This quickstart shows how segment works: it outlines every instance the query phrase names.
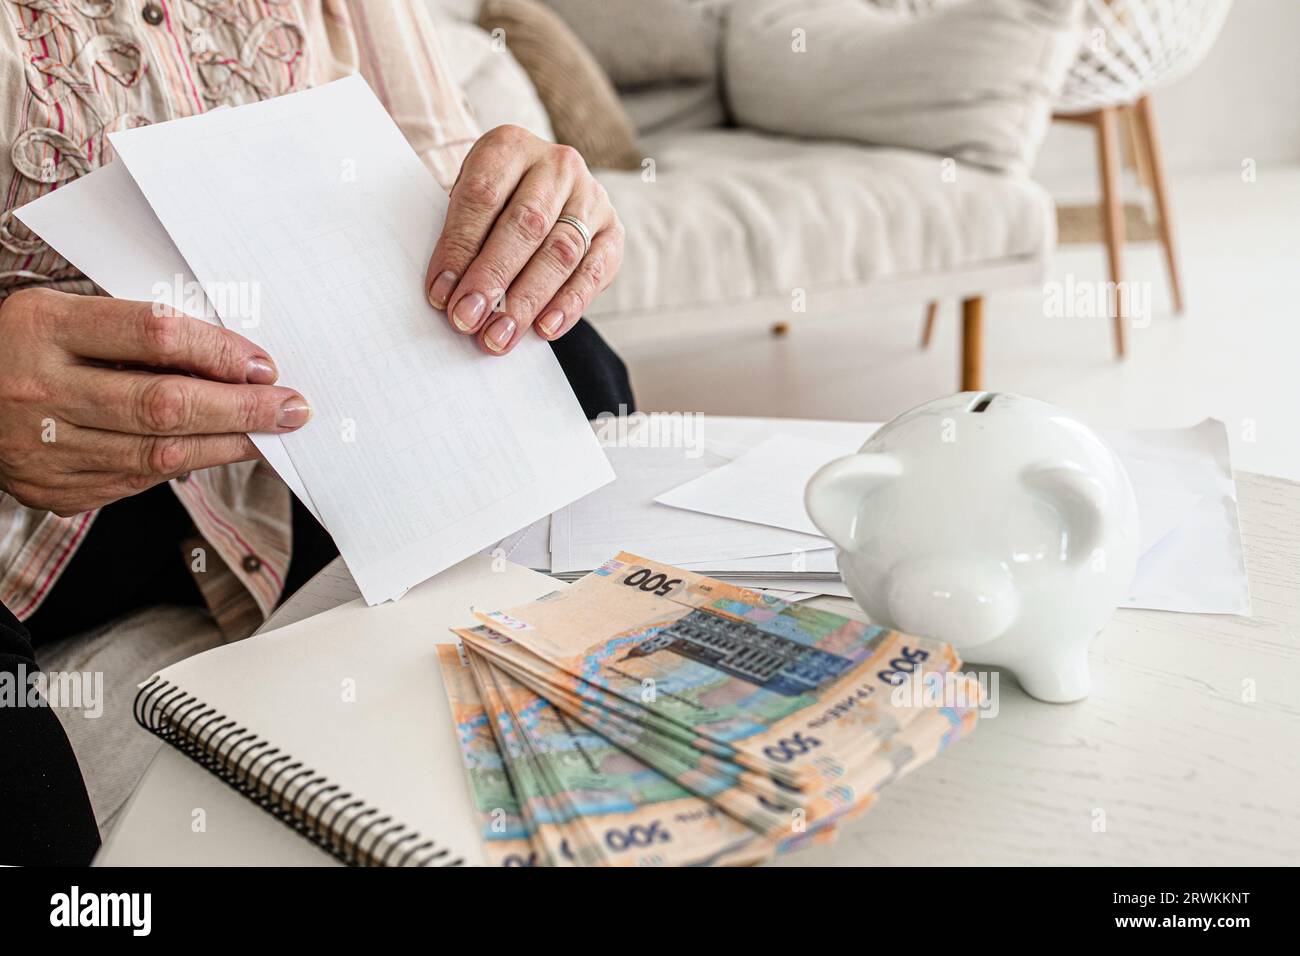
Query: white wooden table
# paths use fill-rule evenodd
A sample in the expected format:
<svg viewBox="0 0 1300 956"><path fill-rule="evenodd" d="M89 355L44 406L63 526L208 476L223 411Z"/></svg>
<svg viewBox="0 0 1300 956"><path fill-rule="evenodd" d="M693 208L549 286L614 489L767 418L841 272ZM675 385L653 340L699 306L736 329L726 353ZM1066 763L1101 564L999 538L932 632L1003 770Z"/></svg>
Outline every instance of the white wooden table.
<svg viewBox="0 0 1300 956"><path fill-rule="evenodd" d="M1000 682L1000 712L981 721L972 736L888 791L836 844L790 857L790 865L977 864L1155 865L1293 864L1300 855L1300 483L1238 472L1239 507L1254 613L1248 618L1120 610L1094 644L1091 657L1094 691L1087 700L1071 705L1044 704L1026 697L1009 677ZM326 865L328 857L171 748L163 747L97 859L99 865L255 864ZM336 569L309 584L267 624L277 625L348 599L348 579ZM208 835L189 837L188 820L197 806L207 814ZM224 838L210 839L216 825Z"/></svg>

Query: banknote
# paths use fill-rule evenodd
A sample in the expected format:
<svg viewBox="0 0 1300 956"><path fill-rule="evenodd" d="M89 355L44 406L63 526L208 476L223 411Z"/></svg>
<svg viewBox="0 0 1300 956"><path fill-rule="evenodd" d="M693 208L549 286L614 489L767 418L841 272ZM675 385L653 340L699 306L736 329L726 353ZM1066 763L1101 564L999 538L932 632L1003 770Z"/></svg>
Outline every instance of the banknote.
<svg viewBox="0 0 1300 956"><path fill-rule="evenodd" d="M891 713L888 692L898 678L918 668L953 670L961 663L948 645L911 637L810 607L772 602L756 592L622 553L569 588L529 605L476 615L484 625L544 662L543 678L576 694L607 694L647 713L642 722L659 732L796 787L812 787L847 774L859 756L898 731L901 712Z"/></svg>
<svg viewBox="0 0 1300 956"><path fill-rule="evenodd" d="M539 864L547 866L595 865L601 862L599 854L587 841L586 835L574 829L571 819L558 809L536 756L523 738L492 676L480 659L467 655L470 671L491 726Z"/></svg>
<svg viewBox="0 0 1300 956"><path fill-rule="evenodd" d="M582 846L595 846L603 862L613 865L646 866L715 864L726 861L756 861L771 855L775 847L707 801L696 796L581 723L571 719L540 696L487 662L479 661L491 675L507 709L535 759L556 812L583 831Z"/></svg>
<svg viewBox="0 0 1300 956"><path fill-rule="evenodd" d="M438 660L456 731L473 807L480 820L480 834L488 864L494 866L528 866L537 863L537 857L487 715L466 661L462 659L460 650L454 645L439 645L437 649Z"/></svg>
<svg viewBox="0 0 1300 956"><path fill-rule="evenodd" d="M702 864L745 865L760 862L773 854L775 846L729 820L704 800L688 805L679 792L673 805L667 804L661 791L654 803L643 808L638 802L655 787L623 788L604 775L605 802L615 807L594 822L607 824L605 840L615 864L658 865ZM439 645L438 658L459 741L473 804L481 819L480 834L489 866L529 866L553 862L547 854L534 850L498 744L466 659L455 646ZM609 744L590 740L584 746L584 765L589 759L603 768L613 761L626 776L627 755L599 754L601 747L609 751ZM577 855L565 849L562 843L555 851L563 863L573 863ZM724 839L700 840L701 831L722 831ZM583 797L591 798L590 782L573 781L582 785ZM556 748L558 760L565 761L563 743ZM664 825L661 818L666 811L671 811L670 824ZM571 724L561 732L573 738ZM647 768L636 775L644 779L651 772ZM665 853L657 844L672 843ZM617 825L609 826L615 817L622 818Z"/></svg>
<svg viewBox="0 0 1300 956"><path fill-rule="evenodd" d="M692 749L676 740L663 738L611 712L605 711L560 689L546 685L526 671L517 671L509 664L497 659L495 665L575 721L589 728L623 750L636 755L663 775L678 782L681 787L697 796L715 803L740 822L759 833L784 831L785 812L795 804L781 800L780 788L768 780L766 788L755 786L755 793L747 789L745 778L749 773L743 768Z"/></svg>
<svg viewBox="0 0 1300 956"><path fill-rule="evenodd" d="M653 787L623 787L608 775L600 774L606 804L613 804L616 812L603 814L606 825L617 815L620 824L607 827L605 838L615 862L642 865L716 864L742 865L760 862L775 853L775 846L736 824L728 824L720 812L706 802L678 790L669 804ZM489 866L526 866L539 864L539 854L534 851L489 720L466 660L455 646L439 645L438 658L459 741L472 801L482 821L480 834ZM629 759L607 743L590 735L573 749L584 754L583 765L607 766L611 761L627 776ZM567 783L589 798L592 781L572 780ZM700 830L721 830L727 835L720 842L713 833L707 841L698 840ZM825 843L836 834L831 829L808 843ZM575 738L573 723L562 728L562 735ZM563 741L555 748L558 760L565 761ZM633 773L643 780L654 772L646 768ZM649 804L644 800L647 789L658 799ZM666 811L673 813L667 826L662 821ZM666 848L655 849L656 844L672 844Z"/></svg>
<svg viewBox="0 0 1300 956"><path fill-rule="evenodd" d="M834 840L844 825L864 813L887 787L971 731L979 714L980 687L950 647L807 606L794 604L625 553L568 588L514 609L475 612L480 626L458 629L464 655L439 651L453 705L476 806L483 817L488 860L556 865L744 865ZM942 673L953 694L944 706L893 693L897 684L921 671Z"/></svg>
<svg viewBox="0 0 1300 956"><path fill-rule="evenodd" d="M780 778L752 772L698 738L691 740L678 726L663 722L637 705L601 690L576 677L559 672L506 637L482 626L457 631L467 643L478 648L543 696L557 702L570 698L580 707L579 719L626 721L624 729L634 740L624 745L636 749L635 737L644 736L647 747L671 750L698 772L717 771L729 779L720 789L730 788L737 777L745 788L768 799L763 803L781 802L784 794L799 795L825 787L837 787L872 750L869 746L858 749L854 762L825 773L815 781L816 786L798 786ZM884 739L896 733L920 711L914 708L899 708L878 700L859 709L857 715L863 726L871 726L870 740Z"/></svg>
<svg viewBox="0 0 1300 956"><path fill-rule="evenodd" d="M478 681L489 712L495 715L503 761L526 797L523 810L539 843L532 858L543 865L738 865L758 862L772 855L775 849L704 801L692 797L646 769L633 766L631 776L641 784L639 789L606 778L604 785L588 776L551 772L574 769L564 741L575 742L574 725L554 727L551 736L538 735L546 728L527 716L530 707L545 717L547 708L530 693L518 709L507 699L512 686L483 662L470 657L471 671ZM578 752L603 767L627 765L635 760L605 744L603 749L616 752L600 755L598 738L587 735L586 749ZM601 828L601 849L596 849L592 831L582 825L585 821Z"/></svg>
<svg viewBox="0 0 1300 956"><path fill-rule="evenodd" d="M801 792L701 754L674 741L666 741L627 720L558 689L540 684L531 673L512 674L540 695L544 694L551 705L620 747L635 754L664 775L681 783L682 787L712 802L743 824L778 842L778 850L787 848L781 841L853 818L869 804L872 795L915 761L921 763L953 740L953 727L968 730L979 699L979 685L974 677L956 676L963 685L954 696L966 705L959 709L911 708L916 719L907 721L899 733L889 738L837 780L814 792ZM510 673L511 665L497 664Z"/></svg>

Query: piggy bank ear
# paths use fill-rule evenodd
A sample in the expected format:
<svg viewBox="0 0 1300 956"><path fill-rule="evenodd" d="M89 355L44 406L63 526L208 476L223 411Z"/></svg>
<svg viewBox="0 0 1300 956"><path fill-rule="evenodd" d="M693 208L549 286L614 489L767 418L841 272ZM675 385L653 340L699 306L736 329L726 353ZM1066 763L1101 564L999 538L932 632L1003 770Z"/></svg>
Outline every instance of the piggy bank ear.
<svg viewBox="0 0 1300 956"><path fill-rule="evenodd" d="M1058 462L1029 465L1021 473L1021 478L1034 493L1054 507L1061 515L1066 528L1067 537L1065 549L1069 562L1080 563L1089 560L1103 540L1106 509L1106 494L1102 484L1076 464Z"/></svg>
<svg viewBox="0 0 1300 956"><path fill-rule="evenodd" d="M851 550L855 545L856 527L863 498L902 473L901 463L892 455L880 453L860 453L838 459L824 466L813 475L805 490L805 507L814 524L841 550Z"/></svg>

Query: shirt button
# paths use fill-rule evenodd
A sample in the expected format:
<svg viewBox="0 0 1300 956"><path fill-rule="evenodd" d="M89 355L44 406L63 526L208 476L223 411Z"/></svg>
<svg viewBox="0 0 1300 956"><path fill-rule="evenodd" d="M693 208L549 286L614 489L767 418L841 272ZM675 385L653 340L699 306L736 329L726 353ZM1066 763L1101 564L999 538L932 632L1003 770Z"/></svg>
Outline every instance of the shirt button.
<svg viewBox="0 0 1300 956"><path fill-rule="evenodd" d="M246 555L242 561L242 566L245 571L251 574L259 571L262 565L260 559L254 555Z"/></svg>
<svg viewBox="0 0 1300 956"><path fill-rule="evenodd" d="M156 26L163 22L164 16L162 8L156 3L150 2L145 5L142 10L142 17L148 24Z"/></svg>

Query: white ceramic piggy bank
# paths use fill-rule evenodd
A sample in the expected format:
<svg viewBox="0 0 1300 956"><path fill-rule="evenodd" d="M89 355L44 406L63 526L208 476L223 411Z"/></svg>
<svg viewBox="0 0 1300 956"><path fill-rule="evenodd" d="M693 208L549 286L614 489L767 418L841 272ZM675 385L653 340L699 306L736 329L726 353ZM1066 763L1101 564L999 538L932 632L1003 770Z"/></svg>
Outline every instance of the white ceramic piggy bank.
<svg viewBox="0 0 1300 956"><path fill-rule="evenodd" d="M839 568L849 590L875 623L951 643L966 660L1009 668L1029 694L1045 701L1068 702L1088 695L1087 646L1125 596L1134 574L1138 548L1138 515L1133 490L1119 457L1090 429L1065 411L1039 401L1007 393L963 393L919 406L883 426L857 453L831 462L816 473L806 488L806 507L814 523L836 544Z"/></svg>

